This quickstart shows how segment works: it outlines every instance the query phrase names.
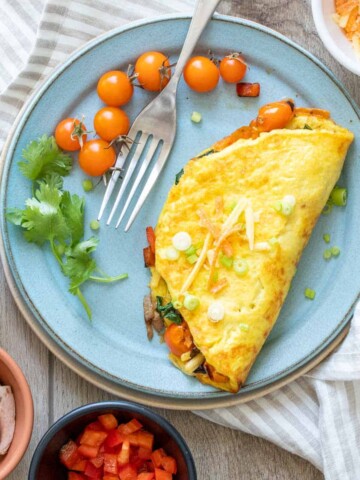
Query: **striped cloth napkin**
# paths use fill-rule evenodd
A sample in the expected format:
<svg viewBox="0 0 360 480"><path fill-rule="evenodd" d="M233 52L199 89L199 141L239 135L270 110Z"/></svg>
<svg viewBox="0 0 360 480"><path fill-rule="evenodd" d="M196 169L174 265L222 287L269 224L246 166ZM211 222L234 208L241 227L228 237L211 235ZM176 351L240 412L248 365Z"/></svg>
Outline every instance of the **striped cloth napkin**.
<svg viewBox="0 0 360 480"><path fill-rule="evenodd" d="M232 408L195 412L208 420L264 438L308 460L323 472L327 480L356 480L360 477L360 309L357 307L349 334L340 347L322 364L303 377L262 398ZM34 88L61 62L74 50L90 39L110 29L138 19L173 12L192 12L194 0L66 0L0 0L0 93L0 149L22 105Z"/></svg>

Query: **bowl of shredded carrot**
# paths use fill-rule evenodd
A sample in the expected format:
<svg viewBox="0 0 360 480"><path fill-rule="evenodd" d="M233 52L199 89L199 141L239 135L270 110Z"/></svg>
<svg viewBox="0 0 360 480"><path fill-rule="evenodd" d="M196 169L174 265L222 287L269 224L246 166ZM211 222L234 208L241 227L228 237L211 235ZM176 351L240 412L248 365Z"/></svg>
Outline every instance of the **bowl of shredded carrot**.
<svg viewBox="0 0 360 480"><path fill-rule="evenodd" d="M324 45L333 57L348 70L360 76L360 0L312 0L312 11L315 24L317 31Z"/></svg>

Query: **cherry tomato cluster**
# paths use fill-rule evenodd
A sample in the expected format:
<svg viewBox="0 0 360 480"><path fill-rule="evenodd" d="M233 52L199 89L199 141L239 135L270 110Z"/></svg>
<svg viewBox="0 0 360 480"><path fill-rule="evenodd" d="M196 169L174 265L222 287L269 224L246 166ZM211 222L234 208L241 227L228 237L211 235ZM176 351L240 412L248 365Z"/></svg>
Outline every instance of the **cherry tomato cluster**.
<svg viewBox="0 0 360 480"><path fill-rule="evenodd" d="M184 69L184 77L185 81L190 88L197 92L208 92L214 89L218 83L221 76L226 83L239 83L244 77L247 70L247 65L241 55L235 52L225 56L219 63L216 59L203 56L196 56L191 58L187 63Z"/></svg>
<svg viewBox="0 0 360 480"><path fill-rule="evenodd" d="M114 165L116 158L116 152L112 145L115 140L127 135L130 128L130 120L125 111L121 108L131 100L134 92L134 80L142 88L149 91L159 91L166 86L171 77L171 67L168 59L163 53L151 51L141 55L137 60L132 74L117 70L108 71L101 76L97 85L97 92L100 99L104 102L105 106L96 113L94 119L94 129L99 138L87 141L87 130L83 121L75 118L66 118L57 125L55 132L55 138L59 147L68 151L79 151L79 164L85 173L91 176L101 176Z"/></svg>

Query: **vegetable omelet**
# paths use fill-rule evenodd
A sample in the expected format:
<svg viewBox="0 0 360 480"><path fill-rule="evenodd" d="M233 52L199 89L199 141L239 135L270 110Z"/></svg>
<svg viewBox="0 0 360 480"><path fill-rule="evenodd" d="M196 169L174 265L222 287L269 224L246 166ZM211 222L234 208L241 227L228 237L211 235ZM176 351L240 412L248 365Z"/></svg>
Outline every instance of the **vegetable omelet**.
<svg viewBox="0 0 360 480"><path fill-rule="evenodd" d="M145 302L145 318L149 326L154 319L163 317L165 330L164 337L169 347L171 361L186 374L192 375L202 382L230 392L237 392L244 383L251 367L276 321L287 294L301 254L322 211L340 175L347 151L353 139L353 134L333 122L325 110L295 108L291 101L282 101L262 107L256 120L238 130L188 162L181 177L171 189L159 218L155 231L148 229L149 247L144 251L147 264L152 267L151 295Z"/></svg>

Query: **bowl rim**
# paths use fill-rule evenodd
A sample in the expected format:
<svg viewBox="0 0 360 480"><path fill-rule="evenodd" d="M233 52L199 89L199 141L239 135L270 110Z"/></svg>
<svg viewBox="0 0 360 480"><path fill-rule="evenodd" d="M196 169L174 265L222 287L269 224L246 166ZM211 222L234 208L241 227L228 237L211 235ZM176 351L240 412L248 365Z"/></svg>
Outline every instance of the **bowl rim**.
<svg viewBox="0 0 360 480"><path fill-rule="evenodd" d="M312 14L314 21L316 29L324 46L335 59L343 66L348 70L357 75L360 76L360 62L354 63L348 56L344 55L342 50L338 46L332 36L331 36L324 20L324 17L322 9L322 0L311 0Z"/></svg>
<svg viewBox="0 0 360 480"><path fill-rule="evenodd" d="M81 417L86 414L106 409L116 409L126 411L132 413L140 413L152 420L163 428L177 443L184 457L189 473L189 480L197 480L197 474L194 460L191 452L187 444L182 436L175 427L170 424L165 418L155 412L140 404L133 402L122 400L114 400L112 401L105 401L92 403L80 406L66 413L57 420L45 433L39 442L33 454L29 469L28 480L36 480L35 474L40 460L49 441L65 426L72 421Z"/></svg>
<svg viewBox="0 0 360 480"><path fill-rule="evenodd" d="M26 378L16 361L2 348L0 348L0 360L16 379L16 382L19 387L25 405L24 412L24 422L21 426L22 434L15 450L9 458L8 457L11 448L11 444L8 452L5 455L0 463L0 478L4 478L12 472L20 462L28 447L32 435L34 419L34 409L33 400L30 388ZM15 422L15 433L17 427ZM16 398L15 400L15 409L16 407ZM9 386L13 389L12 385Z"/></svg>

